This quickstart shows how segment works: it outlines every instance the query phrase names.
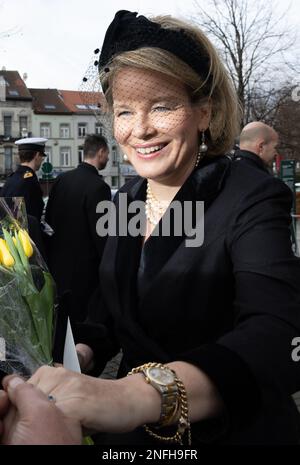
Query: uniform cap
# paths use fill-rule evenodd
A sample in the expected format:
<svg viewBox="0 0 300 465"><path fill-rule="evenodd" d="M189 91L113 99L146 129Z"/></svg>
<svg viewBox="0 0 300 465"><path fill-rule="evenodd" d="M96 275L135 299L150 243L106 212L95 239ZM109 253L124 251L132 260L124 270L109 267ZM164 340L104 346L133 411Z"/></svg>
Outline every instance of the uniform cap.
<svg viewBox="0 0 300 465"><path fill-rule="evenodd" d="M48 140L49 139L43 138L25 138L15 141L16 146L17 145L18 145L19 151L24 150L28 150L37 151L43 153L44 153L45 145Z"/></svg>

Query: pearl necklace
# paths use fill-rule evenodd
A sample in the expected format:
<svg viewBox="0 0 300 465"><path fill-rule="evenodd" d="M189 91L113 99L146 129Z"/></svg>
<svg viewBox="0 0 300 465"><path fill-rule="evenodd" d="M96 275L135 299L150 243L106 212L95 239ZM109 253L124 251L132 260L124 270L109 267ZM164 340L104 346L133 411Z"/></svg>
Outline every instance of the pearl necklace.
<svg viewBox="0 0 300 465"><path fill-rule="evenodd" d="M150 185L148 180L147 183L147 189L146 200L145 211L147 220L155 227L165 212L168 207L169 203L168 201L159 201L154 195L151 190ZM205 152L207 151L207 147L204 143L204 140L202 140L202 144L198 151L196 160L195 165L195 169L203 157Z"/></svg>
<svg viewBox="0 0 300 465"><path fill-rule="evenodd" d="M147 219L152 225L156 226L165 212L170 202L166 201L159 201L154 195L151 190L150 185L148 180L147 182L147 189L146 200L145 211Z"/></svg>

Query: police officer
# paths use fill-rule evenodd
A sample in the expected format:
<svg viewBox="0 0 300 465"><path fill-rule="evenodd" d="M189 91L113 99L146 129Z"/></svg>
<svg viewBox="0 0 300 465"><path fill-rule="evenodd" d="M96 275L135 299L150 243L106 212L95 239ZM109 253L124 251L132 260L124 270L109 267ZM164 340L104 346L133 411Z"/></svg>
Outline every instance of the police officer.
<svg viewBox="0 0 300 465"><path fill-rule="evenodd" d="M27 214L35 217L40 222L44 206L42 191L35 171L38 171L45 156L44 150L47 139L43 138L25 138L16 141L15 144L18 145L20 164L15 172L9 176L1 192L1 197L24 197L27 213Z"/></svg>

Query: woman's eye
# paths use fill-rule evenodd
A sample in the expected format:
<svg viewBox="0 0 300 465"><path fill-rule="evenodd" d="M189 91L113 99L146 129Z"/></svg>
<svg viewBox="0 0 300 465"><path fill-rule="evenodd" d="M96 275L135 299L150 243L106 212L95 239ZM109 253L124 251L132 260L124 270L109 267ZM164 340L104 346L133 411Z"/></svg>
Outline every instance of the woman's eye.
<svg viewBox="0 0 300 465"><path fill-rule="evenodd" d="M163 112L171 111L172 109L170 107L162 106L158 106L154 108L154 111Z"/></svg>
<svg viewBox="0 0 300 465"><path fill-rule="evenodd" d="M126 110L118 112L117 113L116 117L117 115L117 117L130 115L131 114L130 111L124 111Z"/></svg>

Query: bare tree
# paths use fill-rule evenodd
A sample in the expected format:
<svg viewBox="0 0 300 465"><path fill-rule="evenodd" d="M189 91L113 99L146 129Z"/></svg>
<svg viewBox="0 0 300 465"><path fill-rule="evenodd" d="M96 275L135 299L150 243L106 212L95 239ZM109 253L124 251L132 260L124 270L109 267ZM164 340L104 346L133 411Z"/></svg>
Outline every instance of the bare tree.
<svg viewBox="0 0 300 465"><path fill-rule="evenodd" d="M12 29L8 29L4 31L1 31L0 34L0 39L2 39L10 37L13 35L18 34L16 33L20 32L20 28L10 28Z"/></svg>
<svg viewBox="0 0 300 465"><path fill-rule="evenodd" d="M283 98L278 107L273 119L273 126L280 135L280 147L281 151L287 158L291 158L300 161L300 100L293 98L293 91L296 86L291 85L282 90L282 94Z"/></svg>
<svg viewBox="0 0 300 465"><path fill-rule="evenodd" d="M17 34L21 33L21 28L17 26L16 26L0 31L0 39L2 40L10 37ZM4 3L0 3L0 10L0 14L4 14L1 11L3 8Z"/></svg>
<svg viewBox="0 0 300 465"><path fill-rule="evenodd" d="M201 8L199 1L195 1L198 11L194 19L211 38L223 55L227 67L233 79L240 102L243 109L243 119L240 124L245 124L253 119L264 119L264 114L270 112L267 102L271 103L272 111L278 102L274 98L274 89L279 90L283 67L285 71L285 80L288 72L293 73L288 57L291 47L295 44L296 36L284 23L284 14L276 18L274 12L274 3L270 0L210 0L207 5L212 8ZM263 112L259 113L260 108Z"/></svg>

